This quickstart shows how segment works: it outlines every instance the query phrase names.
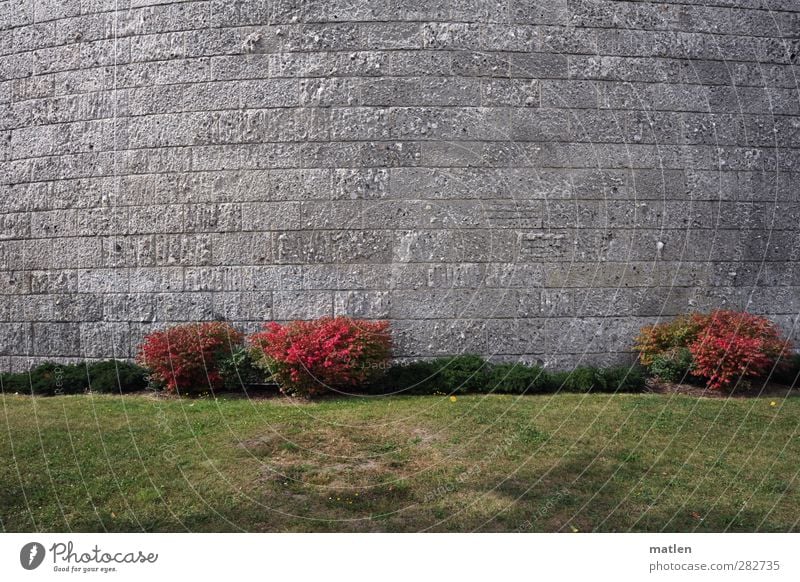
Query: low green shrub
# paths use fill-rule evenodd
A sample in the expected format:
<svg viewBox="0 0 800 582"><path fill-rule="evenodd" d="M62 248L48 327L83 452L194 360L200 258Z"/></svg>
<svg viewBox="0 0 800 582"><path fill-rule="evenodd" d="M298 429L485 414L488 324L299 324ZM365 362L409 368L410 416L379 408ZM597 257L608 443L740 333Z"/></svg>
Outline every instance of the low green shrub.
<svg viewBox="0 0 800 582"><path fill-rule="evenodd" d="M645 374L641 367L621 367L599 368L584 366L568 371L547 371L540 367L514 363L491 364L477 356L469 355L394 365L387 371L386 375L368 388L370 393L392 393L405 392L414 394L461 393L535 394L561 392L641 392L645 386Z"/></svg>
<svg viewBox="0 0 800 582"><path fill-rule="evenodd" d="M676 347L657 354L653 356L649 368L649 372L656 378L663 381L676 383L688 378L693 366L693 359L690 350L685 347Z"/></svg>
<svg viewBox="0 0 800 582"><path fill-rule="evenodd" d="M220 360L219 365L219 370L223 380L223 385L226 390L239 390L246 389L250 385L263 383L265 379L265 375L263 371L256 367L253 359L252 350L247 348L241 348L233 351L231 355Z"/></svg>
<svg viewBox="0 0 800 582"><path fill-rule="evenodd" d="M28 372L3 374L1 380L4 392L48 396L59 394L79 394L89 391L89 383L85 366L74 364L59 364L51 362L45 362L33 368Z"/></svg>
<svg viewBox="0 0 800 582"><path fill-rule="evenodd" d="M4 373L0 373L0 385L3 393L12 394L27 394L31 393L31 380L28 373L17 373L8 372Z"/></svg>
<svg viewBox="0 0 800 582"><path fill-rule="evenodd" d="M577 392L579 393L590 392L595 385L598 377L596 369L585 366L579 366L570 371L565 382L565 389L571 392Z"/></svg>
<svg viewBox="0 0 800 582"><path fill-rule="evenodd" d="M473 355L463 355L449 358L394 363L371 374L367 382L354 386L356 392L378 394L443 394L466 393L531 394L561 392L640 392L644 387L645 375L640 367L595 368L584 366L568 371L547 371L540 367L514 363L491 364L481 357ZM64 365L45 363L34 368L28 373L0 373L3 392L39 395L77 394L91 391L101 393L127 393L146 390L150 380L147 369L126 361L111 360L102 362ZM254 365L252 352L244 348L235 350L229 357L219 359L219 372L228 390L240 390L264 383L263 371Z"/></svg>
<svg viewBox="0 0 800 582"><path fill-rule="evenodd" d="M486 392L490 391L490 364L484 359L476 355L459 355L461 356L437 358L431 362L436 370L436 378L441 387L440 391L451 393Z"/></svg>
<svg viewBox="0 0 800 582"><path fill-rule="evenodd" d="M575 392L579 393L596 392L612 393L621 392L640 392L644 389L646 377L643 370L639 367L627 367L623 366L603 368L598 368L584 366L568 371L555 371L548 374L546 380L545 390L549 392Z"/></svg>
<svg viewBox="0 0 800 582"><path fill-rule="evenodd" d="M769 376L770 381L789 386L800 387L800 354L795 353L783 358L774 368Z"/></svg>
<svg viewBox="0 0 800 582"><path fill-rule="evenodd" d="M431 361L419 360L410 362L396 363L390 366L384 375L375 379L371 384L371 392L390 393L429 394L445 390L437 373L439 368Z"/></svg>
<svg viewBox="0 0 800 582"><path fill-rule="evenodd" d="M645 386L646 377L643 369L637 366L632 367L622 366L602 368L596 370L594 392L607 392L611 393L622 392L640 392L644 390Z"/></svg>
<svg viewBox="0 0 800 582"><path fill-rule="evenodd" d="M496 393L525 394L532 394L544 392L548 383L548 375L541 367L510 363L495 364L490 370L487 387L489 391Z"/></svg>
<svg viewBox="0 0 800 582"><path fill-rule="evenodd" d="M544 392L553 393L565 390L565 385L570 373L567 371L548 371L544 381Z"/></svg>
<svg viewBox="0 0 800 582"><path fill-rule="evenodd" d="M372 382L368 391L384 393L431 394L438 393L471 393L489 392L492 388L490 377L491 365L481 357L473 355L462 355L453 357L443 357L432 360L422 360L395 364L389 367L384 375Z"/></svg>
<svg viewBox="0 0 800 582"><path fill-rule="evenodd" d="M11 394L18 393L27 393L30 389L30 383L28 373L22 373L2 372L0 375L0 387L3 393Z"/></svg>
<svg viewBox="0 0 800 582"><path fill-rule="evenodd" d="M91 391L99 393L130 393L146 390L148 383L148 371L133 363L120 360L108 360L89 364L86 368Z"/></svg>
<svg viewBox="0 0 800 582"><path fill-rule="evenodd" d="M545 384L548 392L556 392L560 391L573 392L590 392L595 383L596 378L595 369L583 366L585 367L577 367L570 371L557 371L549 373Z"/></svg>
<svg viewBox="0 0 800 582"><path fill-rule="evenodd" d="M85 393L90 391L101 393L126 393L144 390L147 386L147 371L132 363L119 360L109 360L93 363L61 364L46 362L36 366L28 372L0 374L0 382L5 393L14 393L47 396Z"/></svg>

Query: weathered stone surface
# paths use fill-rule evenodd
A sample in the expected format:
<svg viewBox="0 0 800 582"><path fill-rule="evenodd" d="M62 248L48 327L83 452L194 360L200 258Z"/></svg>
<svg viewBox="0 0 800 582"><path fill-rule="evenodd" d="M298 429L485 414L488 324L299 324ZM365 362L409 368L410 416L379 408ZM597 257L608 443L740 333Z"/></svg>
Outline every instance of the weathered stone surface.
<svg viewBox="0 0 800 582"><path fill-rule="evenodd" d="M236 0L11 0L0 4L0 350L3 365L21 367L46 359L130 357L144 333L173 322L224 318L250 331L266 320L342 315L393 320L399 358L414 358L471 351L502 359L559 366L628 362L631 339L640 325L687 310L733 307L773 316L796 340L800 273L800 105L794 69L800 49L800 7L777 0L660 1L598 0Z"/></svg>

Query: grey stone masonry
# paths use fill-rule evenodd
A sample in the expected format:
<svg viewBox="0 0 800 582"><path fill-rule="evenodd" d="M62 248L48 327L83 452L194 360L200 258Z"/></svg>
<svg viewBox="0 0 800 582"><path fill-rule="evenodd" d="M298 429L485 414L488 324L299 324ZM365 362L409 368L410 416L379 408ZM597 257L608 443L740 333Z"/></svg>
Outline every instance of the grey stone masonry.
<svg viewBox="0 0 800 582"><path fill-rule="evenodd" d="M224 318L250 332L265 321L340 315L392 319L400 359L475 352L500 360L541 361L552 367L629 362L631 341L641 326L682 312L728 306L771 316L795 339L800 339L800 98L796 66L800 52L800 1L780 0L0 0L0 370L25 368L34 361L132 357L143 334L171 323Z"/></svg>

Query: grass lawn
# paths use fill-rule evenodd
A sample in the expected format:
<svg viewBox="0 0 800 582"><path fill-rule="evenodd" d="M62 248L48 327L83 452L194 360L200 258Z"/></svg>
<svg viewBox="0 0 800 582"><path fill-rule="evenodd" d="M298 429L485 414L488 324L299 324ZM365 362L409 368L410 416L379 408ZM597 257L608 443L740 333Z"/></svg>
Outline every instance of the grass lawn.
<svg viewBox="0 0 800 582"><path fill-rule="evenodd" d="M561 394L545 396L461 396L454 402L446 396L356 398L300 403L286 399L160 399L150 396L64 396L48 398L0 395L0 529L7 531L787 531L800 530L800 398L707 399L676 395L595 395Z"/></svg>

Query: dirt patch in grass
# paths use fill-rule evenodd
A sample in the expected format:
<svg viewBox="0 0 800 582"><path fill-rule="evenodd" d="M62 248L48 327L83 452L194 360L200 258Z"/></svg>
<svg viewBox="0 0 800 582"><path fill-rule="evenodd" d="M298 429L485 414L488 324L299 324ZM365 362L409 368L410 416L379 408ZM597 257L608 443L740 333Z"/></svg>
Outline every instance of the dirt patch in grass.
<svg viewBox="0 0 800 582"><path fill-rule="evenodd" d="M429 423L432 418L406 417L386 424L385 419L356 426L333 423L315 423L312 430L288 424L273 427L274 431L242 442L238 447L261 462L256 486L261 492L260 502L272 511L269 530L298 531L415 531L430 529L434 531L460 530L465 522L489 531L515 528L517 522L505 515L516 499L525 499L530 485L530 478L510 476L516 466L513 456L520 451L530 451L541 444L539 432L535 444L529 440L529 429L519 429L513 439L495 435L474 436L479 426L466 409L458 422L445 427Z"/></svg>
<svg viewBox="0 0 800 582"><path fill-rule="evenodd" d="M434 471L445 461L442 449L436 446L443 438L441 433L434 434L426 427L394 424L388 425L349 426L330 424L319 426L312 431L300 430L294 425L276 426L271 433L241 442L238 447L259 460L260 466L257 482L263 504L275 511L275 520L281 521L300 509L303 516L312 516L315 529L342 529L344 523L360 523L359 529L381 531L387 528L387 520L396 519L395 513L414 513L417 502L414 489L409 485L421 475ZM285 527L299 531L305 530L296 523Z"/></svg>
<svg viewBox="0 0 800 582"><path fill-rule="evenodd" d="M289 480L293 486L305 489L323 488L335 491L363 491L401 481L441 461L441 453L431 444L442 436L435 436L425 428L414 426L373 426L359 427L328 425L319 427L313 431L300 431L290 426L276 426L273 432L239 443L239 447L261 460L264 480L271 482L279 481L286 486Z"/></svg>
<svg viewBox="0 0 800 582"><path fill-rule="evenodd" d="M749 385L741 383L730 390L712 390L702 386L692 384L663 382L655 379L650 379L647 383L647 391L651 393L664 394L677 394L703 398L725 399L730 398L747 398L768 397L781 399L792 396L800 396L800 389L784 385L772 383L754 383Z"/></svg>

